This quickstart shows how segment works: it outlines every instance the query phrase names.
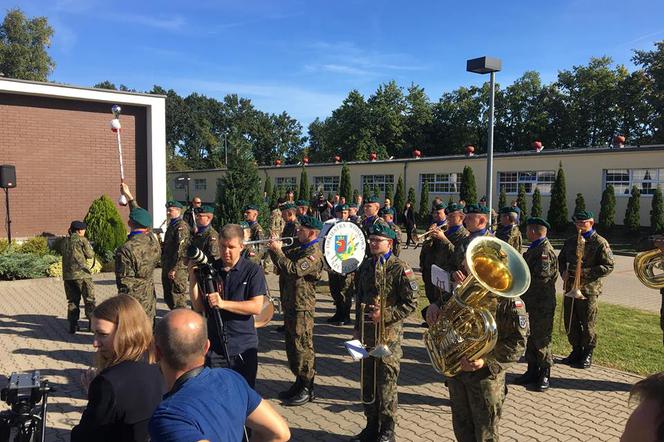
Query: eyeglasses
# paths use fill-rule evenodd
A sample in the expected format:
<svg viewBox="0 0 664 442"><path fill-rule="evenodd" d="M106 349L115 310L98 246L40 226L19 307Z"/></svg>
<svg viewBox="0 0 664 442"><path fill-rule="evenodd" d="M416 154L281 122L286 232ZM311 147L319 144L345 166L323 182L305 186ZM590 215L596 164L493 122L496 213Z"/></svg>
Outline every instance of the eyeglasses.
<svg viewBox="0 0 664 442"><path fill-rule="evenodd" d="M379 238L373 237L375 238L369 238L369 242L374 243L380 243L389 240L386 238Z"/></svg>

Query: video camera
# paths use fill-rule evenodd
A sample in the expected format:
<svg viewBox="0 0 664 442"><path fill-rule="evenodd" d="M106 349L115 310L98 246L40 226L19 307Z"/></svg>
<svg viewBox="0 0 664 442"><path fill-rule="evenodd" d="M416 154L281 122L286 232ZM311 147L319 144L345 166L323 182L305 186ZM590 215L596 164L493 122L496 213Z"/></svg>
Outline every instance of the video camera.
<svg viewBox="0 0 664 442"><path fill-rule="evenodd" d="M0 413L0 442L7 442L11 440L19 442L26 441L44 441L48 394L54 390L46 380L41 380L39 370L31 373L11 373L7 386L0 391L0 398L8 404L11 408ZM13 432L15 437L10 439ZM41 401L42 405L36 405Z"/></svg>
<svg viewBox="0 0 664 442"><path fill-rule="evenodd" d="M216 292L215 277L217 276L217 272L208 259L204 252L199 249L194 245L190 245L187 249L187 257L197 265L196 271L199 282L199 284L206 294Z"/></svg>

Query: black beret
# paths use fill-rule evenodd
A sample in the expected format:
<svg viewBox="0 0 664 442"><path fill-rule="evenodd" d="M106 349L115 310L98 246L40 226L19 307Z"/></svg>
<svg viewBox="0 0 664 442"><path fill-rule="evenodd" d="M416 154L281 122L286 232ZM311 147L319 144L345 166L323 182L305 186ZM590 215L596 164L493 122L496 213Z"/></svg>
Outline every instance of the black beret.
<svg viewBox="0 0 664 442"><path fill-rule="evenodd" d="M74 231L75 230L83 230L87 229L87 225L85 222L77 220L73 221L72 221L70 226L70 230Z"/></svg>
<svg viewBox="0 0 664 442"><path fill-rule="evenodd" d="M464 207L464 213L469 214L489 214L489 208L486 206L480 206L476 204L468 204L468 205Z"/></svg>
<svg viewBox="0 0 664 442"><path fill-rule="evenodd" d="M551 229L550 225L547 221L540 217L531 217L527 219L526 224L529 225L540 225L546 227L547 229Z"/></svg>
<svg viewBox="0 0 664 442"><path fill-rule="evenodd" d="M298 216L298 221L302 227L304 227L312 229L321 230L323 226L323 223L319 220L318 219L311 216L304 216L300 215L302 216Z"/></svg>
<svg viewBox="0 0 664 442"><path fill-rule="evenodd" d="M370 236L379 236L384 237L390 239L396 239L396 233L388 226L382 223L376 223L369 227L368 232Z"/></svg>

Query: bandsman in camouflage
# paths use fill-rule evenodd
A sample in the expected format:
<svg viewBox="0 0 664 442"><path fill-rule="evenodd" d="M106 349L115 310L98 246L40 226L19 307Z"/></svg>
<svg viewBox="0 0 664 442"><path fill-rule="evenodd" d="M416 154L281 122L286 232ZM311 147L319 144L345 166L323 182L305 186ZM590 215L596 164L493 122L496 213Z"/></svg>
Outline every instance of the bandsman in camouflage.
<svg viewBox="0 0 664 442"><path fill-rule="evenodd" d="M128 186L124 182L121 186L122 193L126 196L129 203L130 211L128 224L131 230L125 243L117 249L115 257L115 266L116 282L119 294L124 294L134 297L142 306L151 322L154 322L156 314L156 293L154 283L154 270L160 261L161 253L161 247L158 239L151 230L152 218L149 212L139 206L131 194Z"/></svg>
<svg viewBox="0 0 664 442"><path fill-rule="evenodd" d="M520 253L521 253L522 241L522 235L519 226L519 220L520 208L508 206L502 208L499 210L500 218L500 226L495 234L496 237L508 243Z"/></svg>
<svg viewBox="0 0 664 442"><path fill-rule="evenodd" d="M334 315L327 319L326 322L335 325L345 325L351 322L350 316L354 294L354 273L350 273L345 275L337 273L330 269L326 264L325 268L328 274L330 293L335 305L335 311ZM338 204L335 208L335 216L338 221L349 221L349 206L346 204Z"/></svg>
<svg viewBox="0 0 664 442"><path fill-rule="evenodd" d="M401 240L402 234L401 230L398 225L394 223L395 213L394 209L390 207L383 207L379 213L381 217L387 224L395 233L396 237L393 243L392 253L397 257L400 255L401 247Z"/></svg>
<svg viewBox="0 0 664 442"><path fill-rule="evenodd" d="M361 219L358 213L359 208L357 204L356 203L353 203L349 204L349 221L359 225L361 224Z"/></svg>
<svg viewBox="0 0 664 442"><path fill-rule="evenodd" d="M360 329L361 305L365 304L364 344L370 349L377 345L375 329L381 321L380 296L384 296L384 342L392 353L382 358L370 356L365 360L363 373L364 387L362 392L363 402L369 402L374 399L372 404L364 404L364 412L368 423L361 433L350 440L355 442L368 441L377 441L384 442L395 441L395 431L398 404L397 385L402 354L401 343L403 331L403 321L417 308L418 286L411 267L392 253L392 244L396 235L390 228L381 224L374 224L369 231L370 256L364 260L357 272L356 283L357 302L354 338L360 340L362 333ZM373 388L376 384L375 397Z"/></svg>
<svg viewBox="0 0 664 442"><path fill-rule="evenodd" d="M434 260L435 251L439 248L443 248L444 244L430 233L423 240L419 258L419 264L421 271L424 284L425 294L430 303L436 302L440 299L441 293L439 289L432 283L431 270ZM439 230L444 229L447 223L447 217L444 205L442 203L433 207L432 214L432 224L428 227L427 232L434 229Z"/></svg>
<svg viewBox="0 0 664 442"><path fill-rule="evenodd" d="M592 211L577 211L572 218L585 241L582 263L580 290L585 299L564 298L564 322L567 329L568 340L572 347L572 351L568 357L564 358L561 362L579 368L590 368L592 361L592 355L597 342L595 327L598 313L598 298L602 292L602 278L610 274L614 268L614 258L608 241L597 233L594 229L594 215ZM559 271L562 276L565 294L572 288L577 264L576 250L578 234L566 240L558 256L558 263Z"/></svg>
<svg viewBox="0 0 664 442"><path fill-rule="evenodd" d="M270 216L270 237L279 237L284 227L284 221L281 212L280 206L285 202L285 198L281 197L277 199L277 206L271 211Z"/></svg>
<svg viewBox="0 0 664 442"><path fill-rule="evenodd" d="M298 217L301 216L307 216L309 213L309 207L310 205L308 201L301 199L302 200L298 200L295 202L296 208L296 214Z"/></svg>
<svg viewBox="0 0 664 442"><path fill-rule="evenodd" d="M91 278L91 272L86 260L94 258L94 252L89 242L85 236L87 225L81 221L72 221L69 230L69 236L63 240L62 249L62 267L65 292L67 300L67 317L69 324L69 333L75 333L78 329L78 322L80 315L80 301L82 296L84 303L86 316L89 321L95 305L94 285ZM87 329L90 330L90 324Z"/></svg>
<svg viewBox="0 0 664 442"><path fill-rule="evenodd" d="M464 206L463 210L465 215L464 222L465 226L469 233L469 235L459 240L458 244L455 246L453 258L454 267L456 271L465 271L465 256L468 245L473 239L479 236L493 236L489 227L489 220L490 212L488 207L473 204L469 204Z"/></svg>
<svg viewBox="0 0 664 442"><path fill-rule="evenodd" d="M549 388L550 378L550 370L553 363L551 344L556 303L557 256L554 249L547 237L547 233L550 228L548 221L538 217L531 217L526 221L527 227L527 237L530 242L529 247L523 254L531 275L531 285L522 297L529 315L530 327L530 334L528 338L525 357L528 365L527 371L515 380L515 384L522 385L535 384L536 391L544 391Z"/></svg>
<svg viewBox="0 0 664 442"><path fill-rule="evenodd" d="M655 235L642 239L637 245L637 251L640 252L651 250L657 247L664 255L664 235ZM664 288L660 288L660 294L662 299L660 311L660 327L663 332L663 344L664 342Z"/></svg>
<svg viewBox="0 0 664 442"><path fill-rule="evenodd" d="M292 248L296 248L299 244L297 238L297 232L299 225L298 218L296 212L296 207L294 203L287 202L281 205L281 213L284 224L280 237L284 238L288 237L295 238L291 246L283 246L282 248L284 252Z"/></svg>
<svg viewBox="0 0 664 442"><path fill-rule="evenodd" d="M380 207L379 199L375 196L372 196L367 198L364 202L363 208L364 216L362 220L360 226L368 239L369 231L370 227L377 223L381 224L385 227L387 225L379 215ZM369 250L369 247L366 248Z"/></svg>
<svg viewBox="0 0 664 442"><path fill-rule="evenodd" d="M195 246L205 254L209 263L221 258L220 257L218 233L211 224L214 216L214 209L210 206L204 205L195 209L196 221L196 232L191 239L191 245ZM190 280L193 280L192 276L190 273Z"/></svg>
<svg viewBox="0 0 664 442"><path fill-rule="evenodd" d="M264 232L261 226L257 221L259 212L258 206L251 204L244 207L243 212L245 222L249 225L251 234L249 240L254 241L261 240L265 238ZM255 245L249 245L244 248L247 250L247 258L253 262L260 265L264 259L266 251L264 249L259 243Z"/></svg>
<svg viewBox="0 0 664 442"><path fill-rule="evenodd" d="M186 251L189 244L191 235L190 226L183 219L182 215L183 205L177 201L171 200L166 203L167 215L169 222L164 236L163 249L161 258L162 274L162 282L165 302L171 310L178 308L186 307L188 298L188 274L186 262Z"/></svg>
<svg viewBox="0 0 664 442"><path fill-rule="evenodd" d="M299 224L297 235L300 245L283 253L281 241L271 241L268 246L269 252L282 281L281 303L284 315L286 352L290 368L296 379L290 389L279 393L279 398L283 400L285 405L298 406L314 400L315 354L313 344L314 315L316 296L316 284L320 278L323 268L323 257L318 241L318 235L323 223L314 217L304 216L298 218Z"/></svg>

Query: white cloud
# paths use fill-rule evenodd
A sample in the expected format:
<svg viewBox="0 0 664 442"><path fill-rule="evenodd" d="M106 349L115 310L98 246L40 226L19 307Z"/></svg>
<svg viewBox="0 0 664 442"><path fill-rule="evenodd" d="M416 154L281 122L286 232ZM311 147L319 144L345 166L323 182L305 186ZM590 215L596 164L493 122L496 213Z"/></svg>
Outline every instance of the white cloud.
<svg viewBox="0 0 664 442"><path fill-rule="evenodd" d="M160 17L135 14L117 14L113 13L111 14L105 14L104 17L114 21L125 23L132 23L144 26L172 31L176 31L185 28L186 22L184 18L180 16L166 17Z"/></svg>

